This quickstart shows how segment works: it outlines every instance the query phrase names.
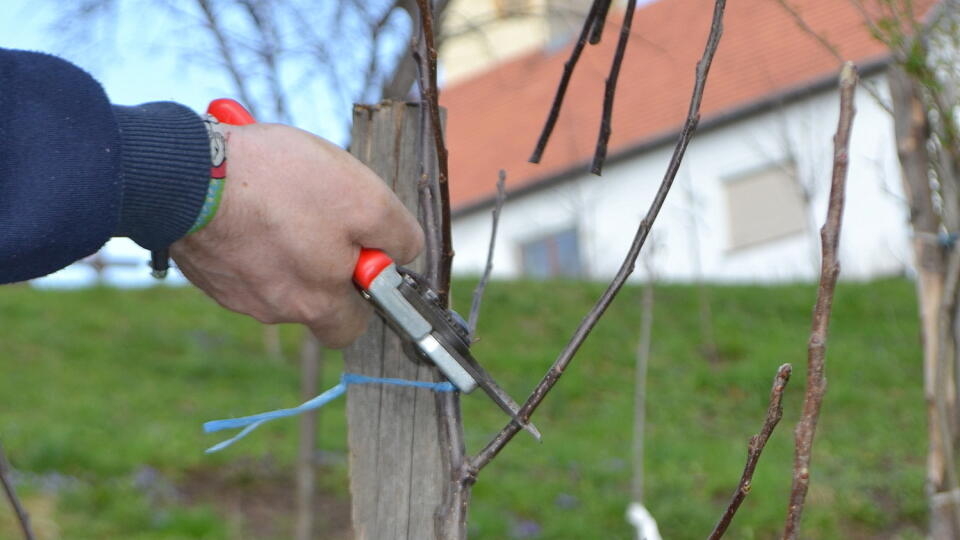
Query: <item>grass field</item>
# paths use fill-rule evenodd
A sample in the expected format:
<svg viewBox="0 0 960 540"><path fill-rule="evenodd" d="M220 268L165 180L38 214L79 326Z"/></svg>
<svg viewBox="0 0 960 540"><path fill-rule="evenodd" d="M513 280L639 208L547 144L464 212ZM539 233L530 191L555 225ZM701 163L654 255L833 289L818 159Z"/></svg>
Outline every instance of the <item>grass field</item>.
<svg viewBox="0 0 960 540"><path fill-rule="evenodd" d="M0 435L41 538L88 539L285 538L289 532L296 421L274 421L224 452L207 457L202 450L221 438L201 433L201 422L297 404L298 365L264 359L261 328L251 320L225 312L192 289L40 291L20 286L0 288ZM761 460L752 489L727 538L773 538L782 525L792 462L792 432L802 400L806 341L814 295L813 285L710 287L719 360L702 355L697 290L684 285L657 288L653 351L649 373L644 499L667 539L705 538L725 505L742 471L747 439L760 428L774 372L781 363L792 362L795 371L784 401L785 416ZM842 282L838 289L828 351L828 389L814 453L812 484L803 523L804 538L922 538L926 516L923 488L925 429L914 285L902 279L860 284ZM640 319L640 288L626 288L535 418L545 438L542 446L519 436L479 478L470 512L470 538L632 538L623 516L630 494L634 355ZM521 397L535 384L601 289L599 285L568 282L494 283L488 289L475 354L514 396ZM322 507L318 512L329 538L343 533L347 491L344 403L338 400L325 408L320 423ZM468 448L475 451L503 422L502 413L480 394L463 400ZM0 538L16 538L11 512L0 503ZM322 385L332 385L342 369L338 355L330 354ZM292 360L301 330L285 326L280 332ZM466 312L472 282L457 283L454 304Z"/></svg>

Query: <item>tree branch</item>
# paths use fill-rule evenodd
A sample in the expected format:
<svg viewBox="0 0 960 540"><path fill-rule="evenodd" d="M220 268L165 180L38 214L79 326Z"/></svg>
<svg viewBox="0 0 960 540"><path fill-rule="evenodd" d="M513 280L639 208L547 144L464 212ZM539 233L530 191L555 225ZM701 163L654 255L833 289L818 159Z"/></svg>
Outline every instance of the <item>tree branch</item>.
<svg viewBox="0 0 960 540"><path fill-rule="evenodd" d="M17 496L14 488L8 476L10 468L7 460L3 451L2 445L0 445L0 483L17 517L19 525L25 540L34 540L35 537L31 528L29 517L27 513L21 504Z"/></svg>
<svg viewBox="0 0 960 540"><path fill-rule="evenodd" d="M834 293L840 269L838 251L844 203L844 193L848 163L848 149L852 123L855 113L854 97L858 78L853 62L846 62L840 74L840 111L838 127L834 140L833 170L826 221L821 231L822 258L820 280L814 312L811 332L808 345L807 382L802 415L795 431L795 456L792 485L783 538L787 540L795 540L798 536L800 520L809 483L812 446L823 398L826 390L825 359L828 328Z"/></svg>
<svg viewBox="0 0 960 540"><path fill-rule="evenodd" d="M261 0L242 0L241 4L257 33L259 42L253 52L259 57L265 69L265 76L273 103L274 114L278 121L286 123L292 122L281 77L278 61L279 53L284 50L281 34L277 26L276 17L272 10L272 3Z"/></svg>
<svg viewBox="0 0 960 540"><path fill-rule="evenodd" d="M547 394L554 386L596 324L613 300L633 270L640 251L675 179L687 147L699 121L699 112L708 73L723 30L723 16L726 0L716 0L711 27L703 55L696 67L696 81L693 89L687 117L680 134L673 154L659 188L645 216L639 225L627 255L616 275L604 293L580 324L569 342L521 408L518 416L525 424ZM521 428L520 423L512 422L501 430L473 460L470 473L474 476L496 456Z"/></svg>
<svg viewBox="0 0 960 540"><path fill-rule="evenodd" d="M438 209L437 204L439 187L434 172L436 164L428 139L432 141L428 97L425 89L429 86L426 46L421 33L413 45L412 57L416 63L417 85L420 101L420 107L418 117L418 131L417 146L420 163L420 178L418 184L418 192L420 201L421 217L425 240L424 252L427 281L434 290L438 288L439 269L441 257L442 231L438 218Z"/></svg>
<svg viewBox="0 0 960 540"><path fill-rule="evenodd" d="M420 14L421 32L426 52L427 73L426 77L428 84L424 90L429 108L432 132L437 153L439 198L441 239L441 254L437 277L437 292L443 305L447 305L450 285L450 270L453 254L451 241L450 206L448 179L448 156L444 141L438 101L439 93L437 83L437 51L434 38L431 0L417 0Z"/></svg>
<svg viewBox="0 0 960 540"><path fill-rule="evenodd" d="M845 64L845 59L840 52L837 46L828 40L809 26L796 8L789 4L788 0L776 0L781 6L794 20L799 28L820 43L823 48L841 64ZM878 90L872 84L866 83L862 85L870 94L876 103L888 113L892 115L893 112L889 104L882 99ZM867 16L866 21L873 31L875 24ZM851 3L862 8L855 0L851 0Z"/></svg>
<svg viewBox="0 0 960 540"><path fill-rule="evenodd" d="M597 14L594 20L588 42L592 45L596 45L601 41L603 29L606 23L606 20L612 0L605 0L607 1L602 1Z"/></svg>
<svg viewBox="0 0 960 540"><path fill-rule="evenodd" d="M217 43L217 47L223 60L223 65L229 74L243 104L255 118L259 118L260 114L255 102L249 94L245 80L238 65L224 29L220 25L219 20L214 12L209 0L196 0L197 4L204 16L206 25Z"/></svg>
<svg viewBox="0 0 960 540"><path fill-rule="evenodd" d="M539 163L557 121L567 88L577 63L586 44L588 35L591 31L600 11L610 0L594 0L585 20L577 41L572 49L569 59L565 62L563 72L548 116L533 153L529 159L530 163Z"/></svg>
<svg viewBox="0 0 960 540"><path fill-rule="evenodd" d="M495 205L492 214L492 227L485 268L483 274L474 291L471 308L469 313L468 322L468 331L472 340L475 337L479 314L480 307L486 286L490 278L493 267L493 259L498 226L500 214L506 198L505 186L506 174L502 168L499 172L499 178L497 184L497 192Z"/></svg>
<svg viewBox="0 0 960 540"><path fill-rule="evenodd" d="M607 144L612 131L611 124L611 119L614 100L618 78L630 34L633 15L637 0L628 0L619 39L609 75L605 83L605 90L601 123L595 153L591 167L591 173L600 176L607 152ZM598 24L604 24L601 20Z"/></svg>
<svg viewBox="0 0 960 540"><path fill-rule="evenodd" d="M752 487L752 478L762 452L773 431L782 417L783 411L782 405L783 393L792 372L792 366L784 363L778 370L774 380L770 395L770 401L764 422L759 433L751 437L748 447L748 457L739 484L723 515L708 538L708 540L718 540L723 536L740 506Z"/></svg>
<svg viewBox="0 0 960 540"><path fill-rule="evenodd" d="M419 188L421 206L424 210L425 232L427 239L427 273L444 306L449 305L450 272L453 253L451 245L447 150L444 145L438 97L437 76L437 57L431 0L416 0L419 10L420 32L411 57L416 65L421 104L418 139L421 178ZM466 524L471 484L462 481L468 461L463 435L459 392L435 392L435 401L438 417L438 436L441 443L441 455L444 470L451 474L443 493L441 502L434 512L434 526L437 538L466 538ZM432 131L435 155L431 155L427 140ZM437 171L437 181L429 181L435 166ZM442 0L438 4L442 10L448 3Z"/></svg>
<svg viewBox="0 0 960 540"><path fill-rule="evenodd" d="M647 279L642 293L641 306L640 334L637 346L635 361L633 448L633 459L632 504L642 504L644 481L644 451L646 416L646 397L647 375L652 348L652 333L655 310L655 292L656 274L654 260L657 244L654 239L647 250L643 261L647 274Z"/></svg>

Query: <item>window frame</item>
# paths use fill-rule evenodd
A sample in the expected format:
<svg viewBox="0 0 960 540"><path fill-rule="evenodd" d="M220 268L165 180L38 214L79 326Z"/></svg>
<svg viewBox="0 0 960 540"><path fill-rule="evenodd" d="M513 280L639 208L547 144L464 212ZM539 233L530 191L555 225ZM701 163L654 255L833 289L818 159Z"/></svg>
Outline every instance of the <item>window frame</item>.
<svg viewBox="0 0 960 540"><path fill-rule="evenodd" d="M796 236L806 236L809 228L809 211L804 200L801 188L790 174L798 175L798 167L792 158L760 164L720 178L721 197L726 229L724 251L729 254L744 252L755 248L767 246L779 241ZM798 227L794 230L788 230L757 240L740 243L734 242L733 210L731 206L730 186L738 182L752 179L769 172L778 172L789 181L798 198L801 221Z"/></svg>
<svg viewBox="0 0 960 540"><path fill-rule="evenodd" d="M564 279L583 279L587 274L582 246L582 235L579 227L574 224L566 226L553 228L539 234L528 237L518 242L516 249L518 255L520 274L523 278L539 280ZM561 266L558 238L566 234L571 234L574 241L575 253L577 263L575 272L570 274L559 273L553 271ZM546 275L537 275L530 271L526 255L529 248L534 245L551 241L552 245L547 244L548 271Z"/></svg>

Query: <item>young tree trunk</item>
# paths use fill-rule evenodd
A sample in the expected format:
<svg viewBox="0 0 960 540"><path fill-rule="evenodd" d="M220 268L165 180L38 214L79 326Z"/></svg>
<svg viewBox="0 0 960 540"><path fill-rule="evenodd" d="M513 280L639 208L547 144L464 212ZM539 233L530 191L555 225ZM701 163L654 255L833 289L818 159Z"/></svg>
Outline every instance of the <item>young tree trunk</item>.
<svg viewBox="0 0 960 540"><path fill-rule="evenodd" d="M914 256L916 261L918 300L920 314L923 351L924 390L927 405L929 442L926 479L930 508L930 534L934 540L960 538L960 530L957 525L960 514L960 501L950 488L948 480L955 466L947 447L953 444L952 437L944 437L944 426L950 425L945 411L954 410L955 401L949 378L938 377L938 372L942 372L940 331L946 263L943 249L938 241L939 229L939 218L934 207L929 175L930 160L926 145L929 134L927 119L917 83L898 67L892 67L889 76L894 116L897 148L900 161L905 194L909 204Z"/></svg>
<svg viewBox="0 0 960 540"><path fill-rule="evenodd" d="M367 384L350 386L347 395L348 434L353 528L358 539L465 539L466 487L459 482L461 465L455 457L463 454L462 425L459 418L458 395L400 386ZM351 153L384 179L411 211L418 212L419 153L418 142L418 105L385 100L376 106L355 105ZM402 341L378 318L372 318L367 333L344 352L346 371L370 376L429 381L444 380L435 367L419 362L405 352ZM409 267L418 272L425 271L422 256Z"/></svg>
<svg viewBox="0 0 960 540"><path fill-rule="evenodd" d="M315 470L316 434L318 430L318 410L313 410L301 415L299 425L299 437L296 480L296 511L295 540L312 540L315 536L315 521L313 517L315 509ZM301 345L300 363L301 367L301 399L305 402L318 394L318 379L322 368L323 352L318 342L309 330L305 330Z"/></svg>

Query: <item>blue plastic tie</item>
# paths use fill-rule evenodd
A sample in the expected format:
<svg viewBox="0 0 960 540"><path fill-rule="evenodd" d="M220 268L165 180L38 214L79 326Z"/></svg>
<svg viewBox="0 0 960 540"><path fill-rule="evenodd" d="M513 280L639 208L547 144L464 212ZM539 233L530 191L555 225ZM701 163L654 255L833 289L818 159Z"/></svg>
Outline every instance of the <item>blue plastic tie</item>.
<svg viewBox="0 0 960 540"><path fill-rule="evenodd" d="M210 454L226 448L247 435L265 422L275 419L293 416L322 407L331 401L344 394L348 385L355 384L382 384L429 389L438 392L451 392L457 389L451 382L414 381L401 379L372 377L357 374L343 373L338 384L319 395L296 407L276 410L239 418L215 420L204 423L204 432L210 433L226 429L243 428L238 434L207 449L205 453Z"/></svg>

